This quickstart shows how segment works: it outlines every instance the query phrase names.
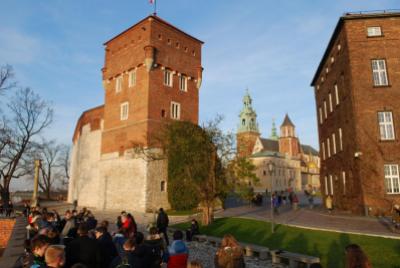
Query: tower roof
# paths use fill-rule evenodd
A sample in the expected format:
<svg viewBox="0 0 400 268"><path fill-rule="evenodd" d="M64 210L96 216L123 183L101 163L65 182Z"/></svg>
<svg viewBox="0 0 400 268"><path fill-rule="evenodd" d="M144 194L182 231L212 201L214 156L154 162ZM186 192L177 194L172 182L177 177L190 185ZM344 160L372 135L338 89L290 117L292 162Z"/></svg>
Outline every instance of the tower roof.
<svg viewBox="0 0 400 268"><path fill-rule="evenodd" d="M246 92L243 98L243 107L239 115L240 119L240 121L238 127L238 133L247 132L252 132L259 133L259 130L257 120L257 115L252 106L252 100L249 92L246 88Z"/></svg>
<svg viewBox="0 0 400 268"><path fill-rule="evenodd" d="M291 120L290 119L288 115L289 114L286 114L283 122L281 126L281 127L286 126L288 126L295 127Z"/></svg>

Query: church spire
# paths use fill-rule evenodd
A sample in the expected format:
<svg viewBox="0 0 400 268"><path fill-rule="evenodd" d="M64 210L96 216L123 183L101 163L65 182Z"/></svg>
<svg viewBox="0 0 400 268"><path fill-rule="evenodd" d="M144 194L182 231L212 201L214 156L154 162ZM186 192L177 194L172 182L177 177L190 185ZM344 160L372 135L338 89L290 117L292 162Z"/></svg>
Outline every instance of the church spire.
<svg viewBox="0 0 400 268"><path fill-rule="evenodd" d="M252 107L252 100L250 95L248 89L246 89L246 93L243 98L243 107L240 113L239 118L240 116L240 121L238 127L238 133L247 132L252 132L259 133L258 125L257 121L257 117L256 113Z"/></svg>
<svg viewBox="0 0 400 268"><path fill-rule="evenodd" d="M272 122L272 126L270 139L274 140L278 140L277 129L275 124L275 120L273 118Z"/></svg>

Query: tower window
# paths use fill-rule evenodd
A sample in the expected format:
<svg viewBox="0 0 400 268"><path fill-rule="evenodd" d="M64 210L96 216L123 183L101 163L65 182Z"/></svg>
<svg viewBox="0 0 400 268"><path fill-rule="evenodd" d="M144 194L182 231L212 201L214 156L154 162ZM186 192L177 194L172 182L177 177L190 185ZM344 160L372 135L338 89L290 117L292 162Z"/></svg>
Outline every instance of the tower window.
<svg viewBox="0 0 400 268"><path fill-rule="evenodd" d="M172 87L173 83L173 75L171 70L165 69L164 74L164 85L171 87Z"/></svg>
<svg viewBox="0 0 400 268"><path fill-rule="evenodd" d="M179 48L180 47L180 43L178 42L176 42L176 48Z"/></svg>
<svg viewBox="0 0 400 268"><path fill-rule="evenodd" d="M170 46L171 43L171 39L168 39L167 42Z"/></svg>
<svg viewBox="0 0 400 268"><path fill-rule="evenodd" d="M244 127L245 123L245 119L242 119L242 124Z"/></svg>
<svg viewBox="0 0 400 268"><path fill-rule="evenodd" d="M160 40L162 40L162 35L160 33L158 36L159 41Z"/></svg>
<svg viewBox="0 0 400 268"><path fill-rule="evenodd" d="M374 85L377 86L386 86L388 85L387 72L386 67L386 63L384 59L377 59L371 61L372 66L373 76Z"/></svg>
<svg viewBox="0 0 400 268"><path fill-rule="evenodd" d="M165 116L165 111L163 108L161 111L161 117L164 118Z"/></svg>
<svg viewBox="0 0 400 268"><path fill-rule="evenodd" d="M129 109L129 103L127 102L125 102L120 105L120 120L126 120L128 119Z"/></svg>
<svg viewBox="0 0 400 268"><path fill-rule="evenodd" d="M181 91L185 91L186 93L187 89L187 77L185 75L181 75L179 78L179 87Z"/></svg>
<svg viewBox="0 0 400 268"><path fill-rule="evenodd" d="M136 69L129 72L129 87L132 87L136 85Z"/></svg>
<svg viewBox="0 0 400 268"><path fill-rule="evenodd" d="M367 30L367 36L369 37L373 37L382 36L382 34L381 27L377 26L373 26L375 27L368 27Z"/></svg>
<svg viewBox="0 0 400 268"><path fill-rule="evenodd" d="M176 102L171 102L171 117L172 119L179 120L180 118L180 104Z"/></svg>
<svg viewBox="0 0 400 268"><path fill-rule="evenodd" d="M334 86L335 93L336 105L339 105L340 101L339 96L338 87L336 83Z"/></svg>
<svg viewBox="0 0 400 268"><path fill-rule="evenodd" d="M165 181L161 181L160 186L160 188L161 192L165 192L166 190L166 182Z"/></svg>
<svg viewBox="0 0 400 268"><path fill-rule="evenodd" d="M196 54L194 50L192 52L193 57L194 56L196 55Z"/></svg>
<svg viewBox="0 0 400 268"><path fill-rule="evenodd" d="M118 76L116 79L116 81L115 88L116 92L121 92L122 88L122 76Z"/></svg>

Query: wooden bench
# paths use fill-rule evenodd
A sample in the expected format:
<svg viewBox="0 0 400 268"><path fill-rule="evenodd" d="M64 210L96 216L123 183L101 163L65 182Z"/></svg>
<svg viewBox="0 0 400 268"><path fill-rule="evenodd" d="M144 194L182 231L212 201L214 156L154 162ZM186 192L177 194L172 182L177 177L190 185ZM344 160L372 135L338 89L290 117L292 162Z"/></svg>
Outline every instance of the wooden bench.
<svg viewBox="0 0 400 268"><path fill-rule="evenodd" d="M285 251L276 250L272 251L271 250L272 262L273 264L277 264L282 263L288 264L290 268L305 267L309 268L311 264L316 263L320 263L320 259L317 257L301 254L289 252Z"/></svg>

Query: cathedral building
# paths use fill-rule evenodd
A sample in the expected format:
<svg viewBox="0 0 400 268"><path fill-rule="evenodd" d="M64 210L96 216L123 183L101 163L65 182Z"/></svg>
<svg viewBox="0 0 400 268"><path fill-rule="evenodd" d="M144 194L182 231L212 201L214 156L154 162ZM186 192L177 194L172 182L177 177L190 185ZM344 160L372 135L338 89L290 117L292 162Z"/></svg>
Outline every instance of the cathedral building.
<svg viewBox="0 0 400 268"><path fill-rule="evenodd" d="M77 123L74 135L71 162L71 176L69 185L68 202L77 200L79 205L107 209L127 209L144 212L162 207L169 208L167 196L168 187L167 172L167 164L165 160L151 161L136 153L133 148L139 144L149 149L158 149L154 137L164 123L170 120L184 120L197 124L199 112L199 90L202 79L201 50L203 42L154 15L145 18L105 43L105 58L102 70L104 93L104 104L83 112Z"/></svg>
<svg viewBox="0 0 400 268"><path fill-rule="evenodd" d="M274 121L270 138L262 138L258 128L257 115L252 106L252 99L247 91L243 100L243 108L239 115L240 119L237 132L237 154L241 157L248 157L256 167L256 175L260 180L258 184L253 185L255 192L275 191L279 191L291 189L297 191L303 190L307 187L319 188L319 171L320 163L318 151L308 145L302 145L295 133L295 126L292 122L287 113L280 127L280 135L278 136ZM271 163L273 168L271 169Z"/></svg>

